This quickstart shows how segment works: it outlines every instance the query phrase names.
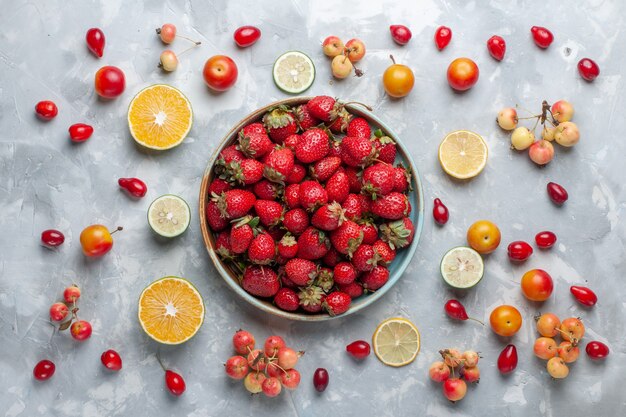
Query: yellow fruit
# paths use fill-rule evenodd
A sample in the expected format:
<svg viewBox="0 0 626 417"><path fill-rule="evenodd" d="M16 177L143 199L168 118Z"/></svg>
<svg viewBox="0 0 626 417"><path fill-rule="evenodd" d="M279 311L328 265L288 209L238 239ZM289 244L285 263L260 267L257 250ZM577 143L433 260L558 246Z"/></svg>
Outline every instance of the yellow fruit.
<svg viewBox="0 0 626 417"><path fill-rule="evenodd" d="M444 138L439 147L438 155L440 164L446 173L455 178L460 179L468 179L476 176L483 170L486 164L488 156L488 149L486 144L482 138L477 134L466 130L458 130L450 133Z"/></svg>
<svg viewBox="0 0 626 417"><path fill-rule="evenodd" d="M178 89L164 84L156 84L148 87L139 92L130 103L128 113L128 123L131 134L137 143L150 149L163 150L173 148L181 143L187 135L191 128L193 120L193 114L190 102Z"/></svg>
<svg viewBox="0 0 626 417"><path fill-rule="evenodd" d="M404 366L414 361L420 349L420 335L418 330L415 325L405 318L390 318L379 324L372 337L372 344L376 355L380 361L389 366L398 367Z"/></svg>
<svg viewBox="0 0 626 417"><path fill-rule="evenodd" d="M152 338L158 342L173 345L180 344L192 338L202 325L205 313L204 303L200 294L192 284L183 278L168 276L155 281L145 288L139 299L138 312L139 321L144 331Z"/></svg>

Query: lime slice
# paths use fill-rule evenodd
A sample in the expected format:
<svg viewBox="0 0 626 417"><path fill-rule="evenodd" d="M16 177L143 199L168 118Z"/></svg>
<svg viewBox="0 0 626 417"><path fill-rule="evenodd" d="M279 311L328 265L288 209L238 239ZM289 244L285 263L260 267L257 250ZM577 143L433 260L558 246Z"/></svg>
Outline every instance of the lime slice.
<svg viewBox="0 0 626 417"><path fill-rule="evenodd" d="M278 57L273 66L273 78L276 85L285 92L293 94L301 93L308 89L312 84L315 78L315 68L313 62L308 56L301 52L295 51L289 51Z"/></svg>
<svg viewBox="0 0 626 417"><path fill-rule="evenodd" d="M455 247L447 252L442 259L440 269L443 278L451 287L463 289L470 288L477 284L482 279L484 271L484 266L483 261L479 253L468 247Z"/></svg>
<svg viewBox="0 0 626 417"><path fill-rule="evenodd" d="M148 210L148 221L150 226L158 235L169 238L172 238L180 235L186 231L190 223L190 209L186 201L179 197L174 195L163 195L154 200L151 204Z"/></svg>

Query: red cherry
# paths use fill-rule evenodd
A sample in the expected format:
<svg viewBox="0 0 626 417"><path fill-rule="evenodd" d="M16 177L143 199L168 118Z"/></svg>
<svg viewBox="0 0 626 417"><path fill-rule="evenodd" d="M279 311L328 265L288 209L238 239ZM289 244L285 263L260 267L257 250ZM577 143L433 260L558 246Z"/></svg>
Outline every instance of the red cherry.
<svg viewBox="0 0 626 417"><path fill-rule="evenodd" d="M534 41L536 45L543 49L548 48L553 41L554 37L552 33L546 28L537 26L533 26L531 29L531 33Z"/></svg>
<svg viewBox="0 0 626 417"><path fill-rule="evenodd" d="M556 243L557 239L556 235L552 232L548 231L544 231L538 233L535 237L535 241L538 247L542 249L547 249L552 247Z"/></svg>
<svg viewBox="0 0 626 417"><path fill-rule="evenodd" d="M98 95L104 98L111 99L115 98L122 94L125 88L125 77L122 70L113 66L104 66L98 70L95 76L95 89Z"/></svg>
<svg viewBox="0 0 626 417"><path fill-rule="evenodd" d="M461 302L455 299L449 299L444 306L444 309L447 315L451 318L457 320L465 321L470 319L478 322L484 325L481 321L473 317L469 317L467 313L465 308Z"/></svg>
<svg viewBox="0 0 626 417"><path fill-rule="evenodd" d="M77 143L85 141L90 138L94 130L92 126L85 124L81 123L77 123L70 126L69 130L69 134L72 141Z"/></svg>
<svg viewBox="0 0 626 417"><path fill-rule="evenodd" d="M47 121L51 120L58 115L58 109L55 103L46 99L45 101L41 101L36 104L35 109L37 116L42 120Z"/></svg>
<svg viewBox="0 0 626 417"><path fill-rule="evenodd" d="M405 45L411 40L412 34L410 30L407 26L401 25L391 25L390 28L391 35L393 39L397 44L401 45Z"/></svg>
<svg viewBox="0 0 626 417"><path fill-rule="evenodd" d="M447 208L441 201L439 198L435 198L434 203L433 212L433 216L436 223L440 225L444 225L448 221L449 217L449 212Z"/></svg>
<svg viewBox="0 0 626 417"><path fill-rule="evenodd" d="M242 26L237 29L234 33L233 37L235 42L238 46L243 48L248 47L256 43L261 36L261 31L257 28L253 26Z"/></svg>
<svg viewBox="0 0 626 417"><path fill-rule="evenodd" d="M487 47L490 54L496 60L500 61L504 58L506 50L506 44L504 39L499 36L495 35L488 39L487 43Z"/></svg>
<svg viewBox="0 0 626 417"><path fill-rule="evenodd" d="M520 262L526 260L532 255L533 251L532 247L527 243L523 241L513 241L508 246L508 256L511 261L516 261Z"/></svg>
<svg viewBox="0 0 626 417"><path fill-rule="evenodd" d="M105 37L103 32L98 28L92 28L87 31L86 36L86 40L88 49L96 56L102 58L105 45Z"/></svg>
<svg viewBox="0 0 626 417"><path fill-rule="evenodd" d="M518 357L516 348L513 344L509 344L503 349L498 358L497 363L498 370L503 374L507 374L512 372L516 369L518 362Z"/></svg>
<svg viewBox="0 0 626 417"><path fill-rule="evenodd" d="M450 42L452 37L452 33L451 29L445 26L440 26L435 33L434 40L437 47L440 51L444 49Z"/></svg>
<svg viewBox="0 0 626 417"><path fill-rule="evenodd" d="M558 184L550 181L547 185L547 192L552 202L558 205L562 205L568 198L568 194L564 187Z"/></svg>
<svg viewBox="0 0 626 417"><path fill-rule="evenodd" d="M45 246L50 247L55 247L59 246L64 243L65 238L62 232L54 229L49 229L43 231L41 235L41 241Z"/></svg>
<svg viewBox="0 0 626 417"><path fill-rule="evenodd" d="M71 325L70 330L71 335L74 339L79 341L83 341L91 337L92 331L92 327L90 323L84 320L78 320Z"/></svg>
<svg viewBox="0 0 626 417"><path fill-rule="evenodd" d="M104 352L101 356L101 361L105 368L114 371L119 371L122 367L122 360L119 354L114 350L111 349Z"/></svg>
<svg viewBox="0 0 626 417"><path fill-rule="evenodd" d="M141 180L137 178L118 178L118 183L121 188L126 190L130 195L134 197L139 198L143 197L147 192L147 185Z"/></svg>
<svg viewBox="0 0 626 417"><path fill-rule="evenodd" d="M577 301L581 304L589 307L594 306L597 302L597 297L595 293L590 289L586 287L580 286L571 286L570 291Z"/></svg>
<svg viewBox="0 0 626 417"><path fill-rule="evenodd" d="M182 376L179 374L170 370L165 370L165 382L168 389L172 395L179 396L183 394L186 388L185 382Z"/></svg>
<svg viewBox="0 0 626 417"><path fill-rule="evenodd" d="M350 355L356 359L364 359L369 356L370 352L370 344L362 340L358 340L346 346L346 350Z"/></svg>
<svg viewBox="0 0 626 417"><path fill-rule="evenodd" d="M34 368L33 371L34 378L39 381L43 381L49 379L54 375L55 371L55 365L51 360L44 359L37 363Z"/></svg>
<svg viewBox="0 0 626 417"><path fill-rule="evenodd" d="M603 359L607 357L609 353L609 350L608 346L601 342L597 341L590 341L586 346L585 350L588 356L592 359Z"/></svg>
<svg viewBox="0 0 626 417"><path fill-rule="evenodd" d="M323 392L327 388L329 381L329 375L326 369L322 368L318 368L314 373L313 378L313 382L315 389L319 392Z"/></svg>
<svg viewBox="0 0 626 417"><path fill-rule="evenodd" d="M581 77L587 81L592 81L599 76L600 72L599 66L596 63L596 62L588 58L582 58L578 63L578 70Z"/></svg>
<svg viewBox="0 0 626 417"><path fill-rule="evenodd" d="M53 304L50 308L49 313L51 321L60 322L64 320L69 314L69 310L66 304L58 302Z"/></svg>
<svg viewBox="0 0 626 417"><path fill-rule="evenodd" d="M79 287L75 285L71 285L64 290L63 296L66 303L75 303L79 299L81 295L81 291Z"/></svg>

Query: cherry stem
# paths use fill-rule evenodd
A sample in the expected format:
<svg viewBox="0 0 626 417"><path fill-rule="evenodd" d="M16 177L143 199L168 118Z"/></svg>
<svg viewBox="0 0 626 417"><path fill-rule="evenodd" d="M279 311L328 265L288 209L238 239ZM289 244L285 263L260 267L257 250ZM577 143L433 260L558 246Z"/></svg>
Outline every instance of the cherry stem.
<svg viewBox="0 0 626 417"><path fill-rule="evenodd" d="M119 231L122 231L123 229L123 227L119 226L112 232L110 232L111 235Z"/></svg>
<svg viewBox="0 0 626 417"><path fill-rule="evenodd" d="M390 54L389 56L395 66L396 62L393 56L393 55Z"/></svg>
<svg viewBox="0 0 626 417"><path fill-rule="evenodd" d="M577 338L573 337L572 336L571 334L560 329L555 327L555 331L556 330L561 333L568 336L572 345L573 346L577 346L579 341Z"/></svg>
<svg viewBox="0 0 626 417"><path fill-rule="evenodd" d="M483 321L482 323L482 321L472 317L468 317L468 319L475 321L479 323L484 326L485 325Z"/></svg>
<svg viewBox="0 0 626 417"><path fill-rule="evenodd" d="M187 52L201 44L200 42L196 42L195 45L188 48L184 50L180 53L178 55L179 57L186 53Z"/></svg>
<svg viewBox="0 0 626 417"><path fill-rule="evenodd" d="M162 368L164 372L167 372L167 370L163 363L162 362L160 356L160 354L157 350L156 357L158 362Z"/></svg>
<svg viewBox="0 0 626 417"><path fill-rule="evenodd" d="M201 45L201 43L200 41L196 41L185 36L180 35L176 35L176 37L179 37L187 40L195 44L196 46Z"/></svg>

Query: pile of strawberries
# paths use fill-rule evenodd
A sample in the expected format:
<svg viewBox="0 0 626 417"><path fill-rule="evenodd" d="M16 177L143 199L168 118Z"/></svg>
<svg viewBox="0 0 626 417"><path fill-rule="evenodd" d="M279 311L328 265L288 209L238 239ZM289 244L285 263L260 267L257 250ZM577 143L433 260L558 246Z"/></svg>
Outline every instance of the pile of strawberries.
<svg viewBox="0 0 626 417"><path fill-rule="evenodd" d="M208 225L215 234L216 252L239 274L242 287L251 294L264 299L271 299L278 308L292 312L301 309L312 314L325 310L332 316L348 311L352 299L381 288L389 279L388 267L398 251L413 241L414 227L409 217L411 206L407 195L411 189L411 172L401 164L393 165L396 158L396 143L379 129L373 133L366 119L350 114L343 103L328 96L318 96L295 108L280 106L269 110L260 121L247 125L239 133L237 142L223 149L215 165L215 178L209 186L206 213Z"/></svg>

